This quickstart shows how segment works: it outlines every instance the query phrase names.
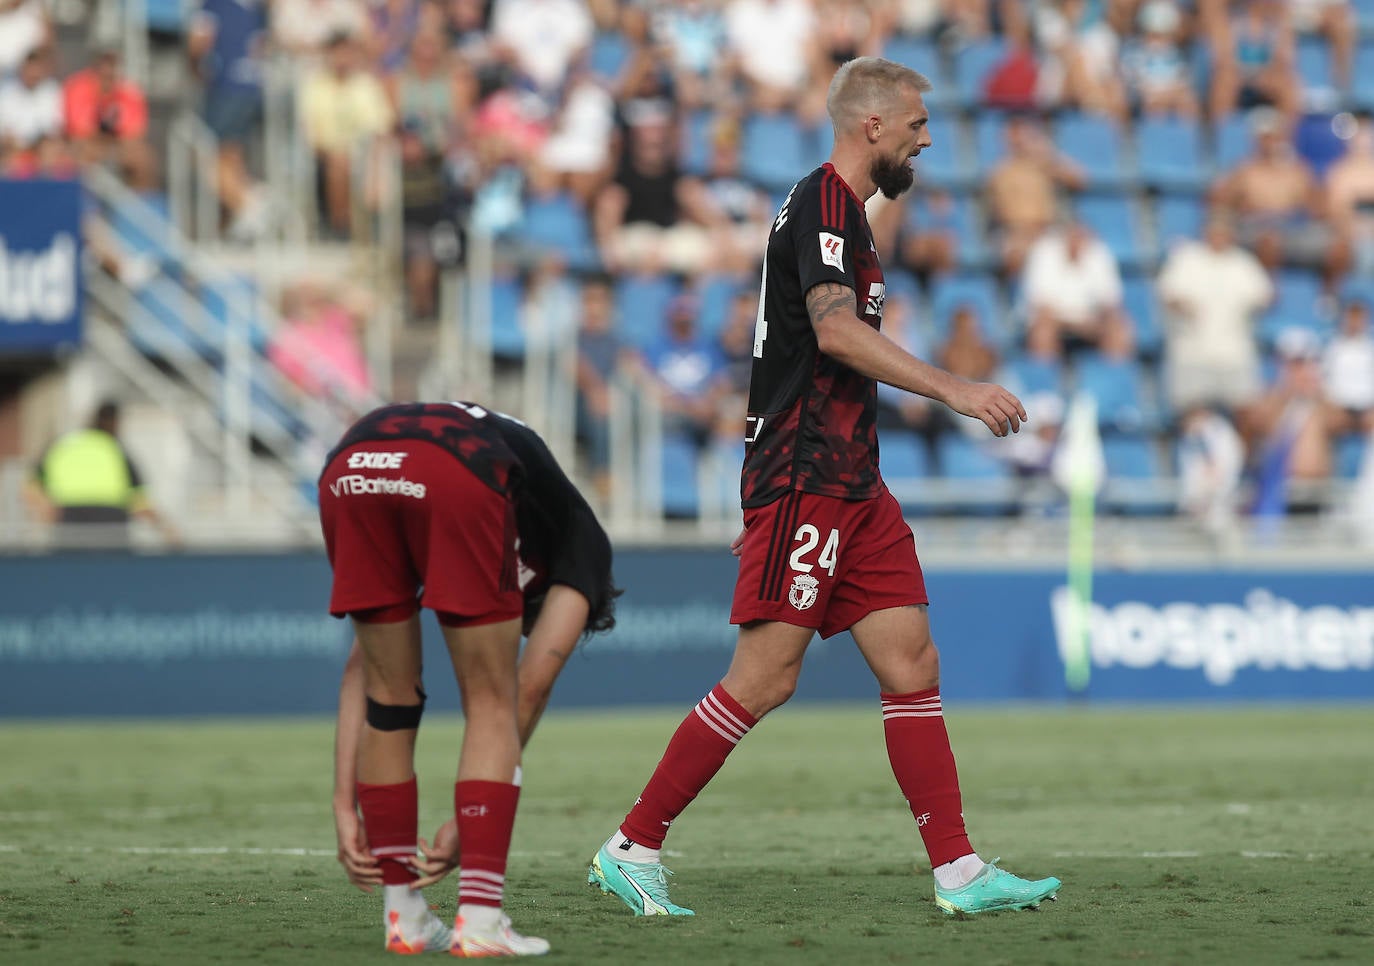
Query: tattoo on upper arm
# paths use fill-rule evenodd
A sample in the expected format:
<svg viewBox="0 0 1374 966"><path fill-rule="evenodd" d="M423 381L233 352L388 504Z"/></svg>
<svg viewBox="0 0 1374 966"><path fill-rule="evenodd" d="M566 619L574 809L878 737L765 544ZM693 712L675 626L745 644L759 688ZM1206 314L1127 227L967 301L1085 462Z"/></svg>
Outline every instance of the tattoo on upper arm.
<svg viewBox="0 0 1374 966"><path fill-rule="evenodd" d="M856 315L854 290L850 287L836 282L827 281L815 285L808 289L805 299L808 312L812 325L816 324L827 316L838 311L843 311L852 316Z"/></svg>

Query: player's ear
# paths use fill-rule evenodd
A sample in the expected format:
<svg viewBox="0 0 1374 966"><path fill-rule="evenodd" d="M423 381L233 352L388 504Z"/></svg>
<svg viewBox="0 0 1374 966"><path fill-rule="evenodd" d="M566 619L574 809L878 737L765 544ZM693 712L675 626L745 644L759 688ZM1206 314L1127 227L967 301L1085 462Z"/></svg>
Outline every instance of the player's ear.
<svg viewBox="0 0 1374 966"><path fill-rule="evenodd" d="M881 138L883 127L883 122L881 117L877 115L869 115L866 120L865 125L865 132L870 143L875 143Z"/></svg>

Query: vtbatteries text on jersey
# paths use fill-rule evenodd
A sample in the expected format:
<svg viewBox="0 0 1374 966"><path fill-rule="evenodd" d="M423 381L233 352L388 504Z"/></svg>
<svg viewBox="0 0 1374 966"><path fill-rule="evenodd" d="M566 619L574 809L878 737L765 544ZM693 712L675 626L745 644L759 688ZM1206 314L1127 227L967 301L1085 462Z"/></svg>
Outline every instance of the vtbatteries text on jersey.
<svg viewBox="0 0 1374 966"><path fill-rule="evenodd" d="M794 186L777 215L767 245L756 326L746 433L746 452L740 490L744 507L764 506L791 489L852 500L869 499L881 491L876 432L876 382L820 353L805 303L806 292L819 283L834 282L854 290L856 314L875 329L880 328L885 294L884 277L862 203L828 163Z"/></svg>

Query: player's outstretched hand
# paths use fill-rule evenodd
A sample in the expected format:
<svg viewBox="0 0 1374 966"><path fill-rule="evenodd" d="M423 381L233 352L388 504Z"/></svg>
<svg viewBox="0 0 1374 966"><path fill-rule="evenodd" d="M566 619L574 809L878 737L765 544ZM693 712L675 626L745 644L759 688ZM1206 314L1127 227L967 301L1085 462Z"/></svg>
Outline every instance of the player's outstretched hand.
<svg viewBox="0 0 1374 966"><path fill-rule="evenodd" d="M1009 391L998 385L991 383L961 382L945 401L952 409L966 416L981 420L995 436L1002 437L1019 431L1021 423L1029 419L1021 402Z"/></svg>
<svg viewBox="0 0 1374 966"><path fill-rule="evenodd" d="M365 892L372 892L372 886L382 884L382 876L378 861L369 851L366 837L355 806L351 803L336 803L334 808L338 848L337 859L343 867L350 882Z"/></svg>
<svg viewBox="0 0 1374 966"><path fill-rule="evenodd" d="M419 840L420 852L423 857L412 860L412 865L422 876L410 884L410 889L420 889L438 882L448 875L458 865L459 859L456 819L450 818L435 832L433 844L428 843L422 836Z"/></svg>

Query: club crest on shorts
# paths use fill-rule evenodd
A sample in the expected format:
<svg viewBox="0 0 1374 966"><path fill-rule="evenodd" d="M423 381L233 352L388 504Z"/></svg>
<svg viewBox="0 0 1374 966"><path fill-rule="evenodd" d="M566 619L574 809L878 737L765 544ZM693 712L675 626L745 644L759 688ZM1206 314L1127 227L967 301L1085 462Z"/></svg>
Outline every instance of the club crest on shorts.
<svg viewBox="0 0 1374 966"><path fill-rule="evenodd" d="M789 591L789 603L799 611L808 609L815 604L817 598L819 581L809 574L801 573L795 575L794 579Z"/></svg>

